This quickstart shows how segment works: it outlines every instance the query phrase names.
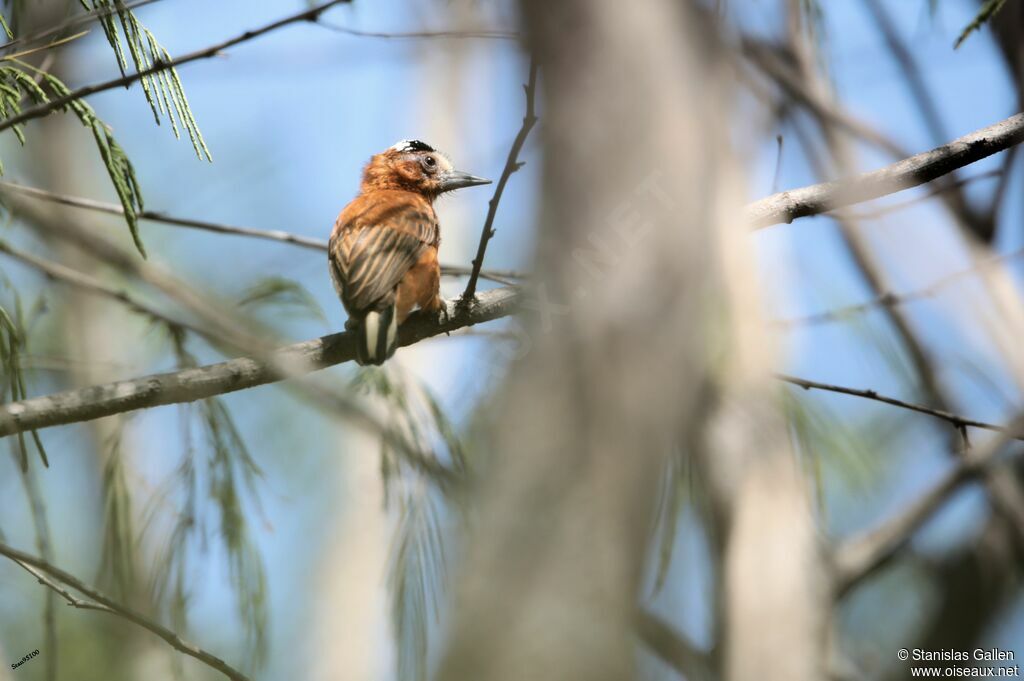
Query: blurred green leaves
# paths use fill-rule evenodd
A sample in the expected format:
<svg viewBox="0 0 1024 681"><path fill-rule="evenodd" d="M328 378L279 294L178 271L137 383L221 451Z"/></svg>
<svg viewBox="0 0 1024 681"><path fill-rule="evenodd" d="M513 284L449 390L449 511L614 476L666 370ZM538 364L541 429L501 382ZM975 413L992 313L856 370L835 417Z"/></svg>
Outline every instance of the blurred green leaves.
<svg viewBox="0 0 1024 681"><path fill-rule="evenodd" d="M125 219L137 248L142 255L146 255L138 229L138 214L144 209L141 191L133 166L126 154L114 138L108 126L98 118L90 105L80 99L72 101L62 109L74 113L81 123L91 131L103 162L124 212ZM70 90L61 80L22 61L7 59L11 66L0 66L0 116L7 117L20 113L22 100L26 97L39 105L70 94ZM12 128L22 145L26 142L23 127L19 125Z"/></svg>
<svg viewBox="0 0 1024 681"><path fill-rule="evenodd" d="M242 292L237 302L238 307L253 309L264 309L278 313L291 314L315 319L327 324L327 319L322 308L311 293L295 281L282 277L268 277L253 284Z"/></svg>
<svg viewBox="0 0 1024 681"><path fill-rule="evenodd" d="M1005 4L1007 0L987 0L982 6L975 17L963 30L957 39L954 45L954 49L959 48L964 41L974 32L979 29L993 17Z"/></svg>
<svg viewBox="0 0 1024 681"><path fill-rule="evenodd" d="M0 403L7 400L18 401L28 397L20 358L28 351L28 325L19 294L6 277L0 272L0 289L9 289L13 303L13 314L0 303L0 371ZM23 432L16 435L20 455L20 465L23 472L28 469L28 449ZM29 432L44 466L49 467L47 454L37 431L33 430ZM41 297L33 307L33 312L28 316L34 318L43 305Z"/></svg>
<svg viewBox="0 0 1024 681"><path fill-rule="evenodd" d="M428 678L429 632L440 616L440 602L448 583L448 520L459 518L460 510L443 491L443 487L422 474L420 468L403 462L401 455L381 439L381 470L387 506L397 510L397 523L392 541L387 583L390 592L392 624L396 637L398 678L423 681ZM368 394L385 406L389 425L420 450L434 453L435 458L445 457L452 468L459 472L466 471L466 457L455 426L450 422L436 398L425 385L392 363L382 368L368 367L359 369L350 386Z"/></svg>

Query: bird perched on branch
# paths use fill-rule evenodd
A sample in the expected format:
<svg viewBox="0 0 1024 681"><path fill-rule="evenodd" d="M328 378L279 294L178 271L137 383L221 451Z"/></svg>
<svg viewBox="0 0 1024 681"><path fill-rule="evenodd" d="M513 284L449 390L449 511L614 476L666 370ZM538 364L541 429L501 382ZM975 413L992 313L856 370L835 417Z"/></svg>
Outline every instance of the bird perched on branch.
<svg viewBox="0 0 1024 681"><path fill-rule="evenodd" d="M394 354L397 342L397 328L415 307L440 314L446 309L439 294L440 268L437 254L440 241L440 230L433 203L440 194L460 188L486 184L492 181L455 170L446 156L420 140L402 140L385 151L372 157L364 170L359 195L343 209L335 224L329 241L328 258L332 282L350 317L345 327L357 335L357 363L379 365Z"/></svg>

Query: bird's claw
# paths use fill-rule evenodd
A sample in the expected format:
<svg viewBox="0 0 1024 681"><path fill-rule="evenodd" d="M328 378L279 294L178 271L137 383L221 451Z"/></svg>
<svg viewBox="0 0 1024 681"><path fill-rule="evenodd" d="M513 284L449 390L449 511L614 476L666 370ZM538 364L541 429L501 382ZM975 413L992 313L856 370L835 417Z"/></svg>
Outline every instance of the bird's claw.
<svg viewBox="0 0 1024 681"><path fill-rule="evenodd" d="M442 301L440 306L438 308L436 314L437 322L441 325L447 325L451 320L451 316L448 310L447 302Z"/></svg>

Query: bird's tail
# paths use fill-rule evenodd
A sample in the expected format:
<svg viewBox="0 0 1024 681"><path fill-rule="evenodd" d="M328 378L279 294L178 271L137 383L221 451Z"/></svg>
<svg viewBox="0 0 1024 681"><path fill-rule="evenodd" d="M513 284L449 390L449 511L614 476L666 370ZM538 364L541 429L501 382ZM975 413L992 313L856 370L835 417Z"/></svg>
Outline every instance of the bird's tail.
<svg viewBox="0 0 1024 681"><path fill-rule="evenodd" d="M368 312L355 326L357 363L361 365L380 365L394 354L397 347L397 318L395 306L391 305L385 309Z"/></svg>

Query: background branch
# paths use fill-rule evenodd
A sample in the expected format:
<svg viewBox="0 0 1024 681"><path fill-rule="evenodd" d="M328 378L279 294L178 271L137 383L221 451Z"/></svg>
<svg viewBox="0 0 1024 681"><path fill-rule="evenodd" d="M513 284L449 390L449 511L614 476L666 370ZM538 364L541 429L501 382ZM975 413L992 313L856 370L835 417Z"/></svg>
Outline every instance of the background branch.
<svg viewBox="0 0 1024 681"><path fill-rule="evenodd" d="M878 198L926 183L958 169L1011 147L1024 141L1024 113L1019 113L1004 120L961 137L935 149L915 155L880 169L860 174L846 179L818 184L775 194L748 205L747 215L754 229L781 223L789 223L798 218L824 213L838 208Z"/></svg>
<svg viewBox="0 0 1024 681"><path fill-rule="evenodd" d="M949 274L933 282L926 287L902 294L885 293L865 302L800 317L770 321L773 326L788 328L804 325L812 325L845 320L857 314L878 308L904 304L915 301L933 297L942 289L950 284L977 273L980 268L996 262L1003 262L1024 256L1024 249L1019 249L1012 252L994 256L986 262L980 262L973 266Z"/></svg>
<svg viewBox="0 0 1024 681"><path fill-rule="evenodd" d="M160 211L145 210L137 212L137 218L168 225L202 230L221 234L254 238L286 243L314 250L327 252L327 241L280 230L268 230L172 216ZM124 211L121 205L53 192L8 181L0 181L0 189L15 192L40 200L112 215L123 216ZM480 277L509 285L510 280L527 278L525 274L511 270L497 270L489 269L478 272ZM451 265L442 265L442 274L448 276L466 276L474 271L470 267Z"/></svg>
<svg viewBox="0 0 1024 681"><path fill-rule="evenodd" d="M937 483L906 507L901 513L885 522L877 528L846 540L836 550L834 558L837 593L842 594L886 563L910 538L915 531L936 512L963 483L976 477L992 467L1003 448L1009 440L1024 437L1024 413L1014 419L981 449L959 460L954 468Z"/></svg>
<svg viewBox="0 0 1024 681"><path fill-rule="evenodd" d="M175 649L200 661L223 674L234 681L249 681L247 677L220 658L183 639L179 635L156 622L114 601L69 573L54 566L48 562L20 551L0 542L0 554L9 558L31 573L41 583L67 599L69 604L76 608L95 610L112 614L127 620L157 635ZM84 601L74 596L67 590L55 583L54 578L89 597L93 602ZM53 580L39 573L46 573Z"/></svg>

